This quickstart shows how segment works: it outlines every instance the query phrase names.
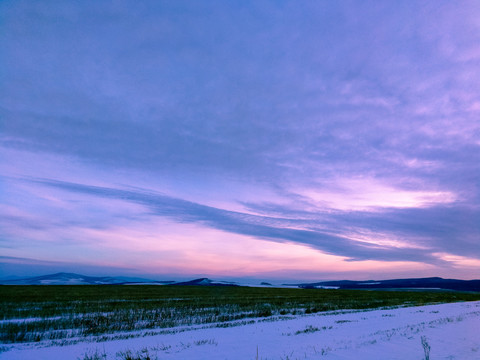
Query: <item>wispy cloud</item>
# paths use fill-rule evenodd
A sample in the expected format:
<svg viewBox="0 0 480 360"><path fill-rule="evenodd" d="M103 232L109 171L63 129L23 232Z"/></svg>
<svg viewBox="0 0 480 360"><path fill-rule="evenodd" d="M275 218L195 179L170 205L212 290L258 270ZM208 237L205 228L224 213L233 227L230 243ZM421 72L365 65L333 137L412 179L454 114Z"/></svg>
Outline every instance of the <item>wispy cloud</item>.
<svg viewBox="0 0 480 360"><path fill-rule="evenodd" d="M348 238L344 233L348 223L341 223L343 215L337 214L336 224L342 226L335 231L327 228L322 222L322 214L310 214L316 215L314 219L292 219L287 216L281 218L248 214L216 208L159 194L93 186L49 180L32 180L38 183L74 192L95 195L103 198L116 199L143 205L149 208L152 214L173 219L178 223L199 223L212 228L236 234L246 235L276 241L305 244L330 254L347 257L352 260L414 261L430 262L435 263L439 260L431 255L431 249L419 249L415 247L400 247ZM326 215L325 218L331 222L330 216Z"/></svg>
<svg viewBox="0 0 480 360"><path fill-rule="evenodd" d="M475 2L397 3L255 2L229 3L210 1L196 3L186 2L25 2L8 0L0 2L0 69L0 152L2 228L6 233L0 245L20 257L39 240L54 259L58 242L80 243L88 236L103 238L127 232L130 240L139 228L163 218L178 225L179 236L186 224L212 231L228 245L228 233L239 241L259 240L286 246L297 244L317 254L324 253L355 261L408 261L420 264L447 264L452 257L478 258L479 218L480 143L478 49L480 8ZM54 228L58 237L47 242ZM85 255L95 251L84 247Z"/></svg>

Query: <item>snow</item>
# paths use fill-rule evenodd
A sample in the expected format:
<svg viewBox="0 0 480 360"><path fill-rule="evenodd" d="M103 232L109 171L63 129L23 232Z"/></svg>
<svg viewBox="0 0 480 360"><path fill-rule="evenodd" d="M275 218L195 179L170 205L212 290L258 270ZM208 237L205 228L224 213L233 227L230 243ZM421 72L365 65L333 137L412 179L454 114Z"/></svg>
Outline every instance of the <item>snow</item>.
<svg viewBox="0 0 480 360"><path fill-rule="evenodd" d="M82 359L84 354L98 351L107 353L107 359L115 359L117 352L129 349L134 353L146 348L160 359L182 359L187 360L210 359L256 359L258 350L258 359L399 359L424 359L425 355L422 343L422 338L431 346L430 359L480 359L480 301L381 310L329 312L297 316L278 317L271 319L255 319L252 324L229 327L192 327L178 331L161 329L165 333L144 337L145 331L133 333L141 337L126 339L115 339L103 342L83 341L72 345L54 346L50 343L3 345L5 351L0 354L0 358L5 360Z"/></svg>
<svg viewBox="0 0 480 360"><path fill-rule="evenodd" d="M318 285L320 286L316 286L313 288L322 289L338 289L341 287L335 286L324 286Z"/></svg>
<svg viewBox="0 0 480 360"><path fill-rule="evenodd" d="M21 318L17 318L2 320L0 320L0 325L2 324L15 323L24 323L40 321L49 320L58 320L62 318L61 316L55 316L53 317L41 317Z"/></svg>
<svg viewBox="0 0 480 360"><path fill-rule="evenodd" d="M357 284L359 285L377 285L382 283L380 282L366 282L362 283Z"/></svg>
<svg viewBox="0 0 480 360"><path fill-rule="evenodd" d="M63 278L61 279L47 279L41 280L39 281L40 285L79 285L86 284L86 282L81 278Z"/></svg>

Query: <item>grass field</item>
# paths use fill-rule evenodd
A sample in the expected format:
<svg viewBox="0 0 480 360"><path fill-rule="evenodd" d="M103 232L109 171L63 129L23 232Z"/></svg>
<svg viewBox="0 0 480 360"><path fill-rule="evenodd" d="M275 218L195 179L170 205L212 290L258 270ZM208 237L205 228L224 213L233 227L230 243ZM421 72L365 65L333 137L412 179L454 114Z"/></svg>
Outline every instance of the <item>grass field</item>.
<svg viewBox="0 0 480 360"><path fill-rule="evenodd" d="M232 287L154 286L63 286L0 286L0 343L38 342L45 340L56 340L137 330L159 328L172 328L180 326L218 323L228 325L229 321L260 317L283 316L343 309L369 309L398 306L414 306L437 303L480 300L480 293L371 291Z"/></svg>

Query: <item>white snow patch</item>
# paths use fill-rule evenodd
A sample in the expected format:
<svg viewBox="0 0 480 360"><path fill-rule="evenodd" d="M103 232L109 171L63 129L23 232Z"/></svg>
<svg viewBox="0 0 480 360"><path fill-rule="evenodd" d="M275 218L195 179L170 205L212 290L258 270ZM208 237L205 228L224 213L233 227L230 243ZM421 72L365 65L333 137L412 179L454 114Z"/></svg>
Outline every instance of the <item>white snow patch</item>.
<svg viewBox="0 0 480 360"><path fill-rule="evenodd" d="M315 286L316 289L333 289L335 290L341 288L337 286L324 286L318 285L320 286Z"/></svg>
<svg viewBox="0 0 480 360"><path fill-rule="evenodd" d="M82 359L84 354L98 351L107 353L107 359L114 359L117 352L129 349L134 352L147 348L151 354L156 354L159 359L182 359L186 360L209 359L255 359L258 351L258 359L389 359L393 360L420 359L425 358L422 336L431 348L430 355L432 359L480 359L480 301L383 310L363 311L332 312L273 319L255 319L254 323L240 326L223 328L193 328L189 330L135 338L102 342L80 342L74 345L54 346L50 343L4 345L0 356L3 360ZM143 336L145 331L137 333Z"/></svg>
<svg viewBox="0 0 480 360"><path fill-rule="evenodd" d="M382 283L380 282L367 282L363 283L359 283L358 285L377 285Z"/></svg>

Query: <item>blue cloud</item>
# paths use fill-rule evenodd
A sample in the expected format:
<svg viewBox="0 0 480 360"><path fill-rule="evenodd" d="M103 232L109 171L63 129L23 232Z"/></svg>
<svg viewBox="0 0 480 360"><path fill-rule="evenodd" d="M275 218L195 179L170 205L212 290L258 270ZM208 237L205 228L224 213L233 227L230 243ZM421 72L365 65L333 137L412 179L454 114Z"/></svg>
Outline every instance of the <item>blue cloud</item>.
<svg viewBox="0 0 480 360"><path fill-rule="evenodd" d="M299 221L290 219L287 217L281 218L253 215L246 213L225 210L163 195L144 192L94 186L43 179L33 180L37 183L73 192L93 195L105 198L118 199L143 205L149 208L152 214L173 219L179 223L199 223L217 229L237 234L247 235L272 241L300 243L305 244L330 254L348 257L352 260L412 261L418 261L439 264L443 262L426 251L413 248L399 248L366 243L352 240L342 235L342 231L299 230L290 228L294 224L298 225ZM317 221L313 220L304 220L303 223L315 228ZM341 224L341 221L349 221L341 218L336 223L345 227L346 223Z"/></svg>

